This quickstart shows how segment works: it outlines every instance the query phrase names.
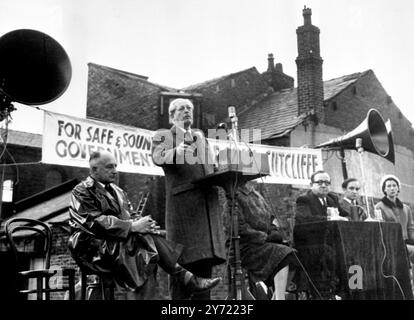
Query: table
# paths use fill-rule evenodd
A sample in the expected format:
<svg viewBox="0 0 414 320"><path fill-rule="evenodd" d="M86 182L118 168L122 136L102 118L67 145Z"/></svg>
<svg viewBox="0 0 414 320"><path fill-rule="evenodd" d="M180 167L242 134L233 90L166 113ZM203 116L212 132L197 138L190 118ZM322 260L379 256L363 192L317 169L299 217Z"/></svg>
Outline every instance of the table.
<svg viewBox="0 0 414 320"><path fill-rule="evenodd" d="M353 299L357 300L372 299L413 299L410 277L409 262L400 224L388 222L323 221L296 225L294 229L294 246L298 251L298 256L313 283L322 296L317 294L308 278L303 271L299 273L297 284L299 290L308 290L313 297L327 299L337 295L343 299Z"/></svg>

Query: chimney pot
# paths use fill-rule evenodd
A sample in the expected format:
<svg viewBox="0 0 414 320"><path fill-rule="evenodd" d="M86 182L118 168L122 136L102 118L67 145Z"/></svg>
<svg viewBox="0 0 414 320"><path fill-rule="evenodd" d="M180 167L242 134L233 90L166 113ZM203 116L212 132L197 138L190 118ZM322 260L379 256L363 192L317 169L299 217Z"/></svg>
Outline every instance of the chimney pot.
<svg viewBox="0 0 414 320"><path fill-rule="evenodd" d="M279 72L283 73L283 68L282 63L277 63L275 67L275 70Z"/></svg>
<svg viewBox="0 0 414 320"><path fill-rule="evenodd" d="M303 13L304 21L304 25L309 25L313 24L311 22L311 18L312 12L311 8L306 8L308 7L304 6Z"/></svg>

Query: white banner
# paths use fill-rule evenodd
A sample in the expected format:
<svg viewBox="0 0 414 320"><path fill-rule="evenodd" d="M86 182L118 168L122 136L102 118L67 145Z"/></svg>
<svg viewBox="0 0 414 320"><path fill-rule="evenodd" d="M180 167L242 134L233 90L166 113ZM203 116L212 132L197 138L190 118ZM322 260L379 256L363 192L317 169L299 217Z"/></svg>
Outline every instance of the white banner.
<svg viewBox="0 0 414 320"><path fill-rule="evenodd" d="M273 146L254 144L249 144L241 142L237 143L237 148L234 141L223 141L208 139L212 150L217 157L220 151L226 148L239 149L242 155L245 149L255 154L266 153L268 156L270 175L257 179L258 182L281 184L309 185L311 176L313 172L323 169L322 153L320 149L298 148ZM243 166L252 168L256 171L262 172L266 170L264 165L260 163L261 158L246 155L240 157L238 160ZM224 161L234 162L234 158L227 157Z"/></svg>
<svg viewBox="0 0 414 320"><path fill-rule="evenodd" d="M96 120L78 118L50 112L44 112L44 121L42 159L43 163L89 168L88 158L93 151L108 150L114 155L118 163L118 171L127 172L152 175L164 175L162 168L154 165L151 154L152 138L155 132L148 130ZM222 141L208 138L212 152L216 155L221 150L230 146L232 149L247 150L256 153L268 153L270 175L258 180L258 182L281 184L309 184L312 173L323 168L322 163L322 154L320 149L296 148L240 143L236 146L234 141ZM260 167L259 157L252 161L249 156L243 157L239 161L244 162L249 161L253 162L244 164L252 168ZM223 159L230 162L235 159Z"/></svg>
<svg viewBox="0 0 414 320"><path fill-rule="evenodd" d="M270 175L264 178L263 182L268 183L293 184L304 185L309 185L312 173L319 170L323 170L323 166L322 153L321 149L300 148L284 147L264 146L269 152Z"/></svg>
<svg viewBox="0 0 414 320"><path fill-rule="evenodd" d="M89 157L92 152L102 150L108 150L114 155L118 163L118 171L154 175L163 175L162 167L154 166L151 155L151 150L153 131L95 120L84 119L48 112L44 112L44 119L43 143L42 152L42 162L45 163L81 167L89 167Z"/></svg>

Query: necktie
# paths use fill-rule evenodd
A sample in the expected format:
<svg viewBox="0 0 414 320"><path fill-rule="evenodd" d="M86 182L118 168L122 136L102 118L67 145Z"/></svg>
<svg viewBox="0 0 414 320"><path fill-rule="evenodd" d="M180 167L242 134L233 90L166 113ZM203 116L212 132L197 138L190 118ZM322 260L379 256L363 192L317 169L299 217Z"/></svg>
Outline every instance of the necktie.
<svg viewBox="0 0 414 320"><path fill-rule="evenodd" d="M357 205L356 200L352 200L352 205L355 206Z"/></svg>
<svg viewBox="0 0 414 320"><path fill-rule="evenodd" d="M184 141L186 144L190 144L194 142L192 134L190 130L186 130L186 132L184 134Z"/></svg>
<svg viewBox="0 0 414 320"><path fill-rule="evenodd" d="M115 191L110 184L106 184L105 187L106 190L111 194L114 199L116 199L116 195Z"/></svg>

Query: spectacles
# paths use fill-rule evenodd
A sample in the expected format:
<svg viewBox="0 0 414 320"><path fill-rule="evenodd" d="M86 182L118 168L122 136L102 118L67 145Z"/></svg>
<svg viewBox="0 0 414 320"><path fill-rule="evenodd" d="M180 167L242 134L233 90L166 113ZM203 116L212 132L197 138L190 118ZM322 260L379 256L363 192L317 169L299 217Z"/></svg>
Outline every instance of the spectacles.
<svg viewBox="0 0 414 320"><path fill-rule="evenodd" d="M313 182L319 185L323 185L324 184L328 186L332 183L329 181L321 180L317 180L319 181L315 181Z"/></svg>

